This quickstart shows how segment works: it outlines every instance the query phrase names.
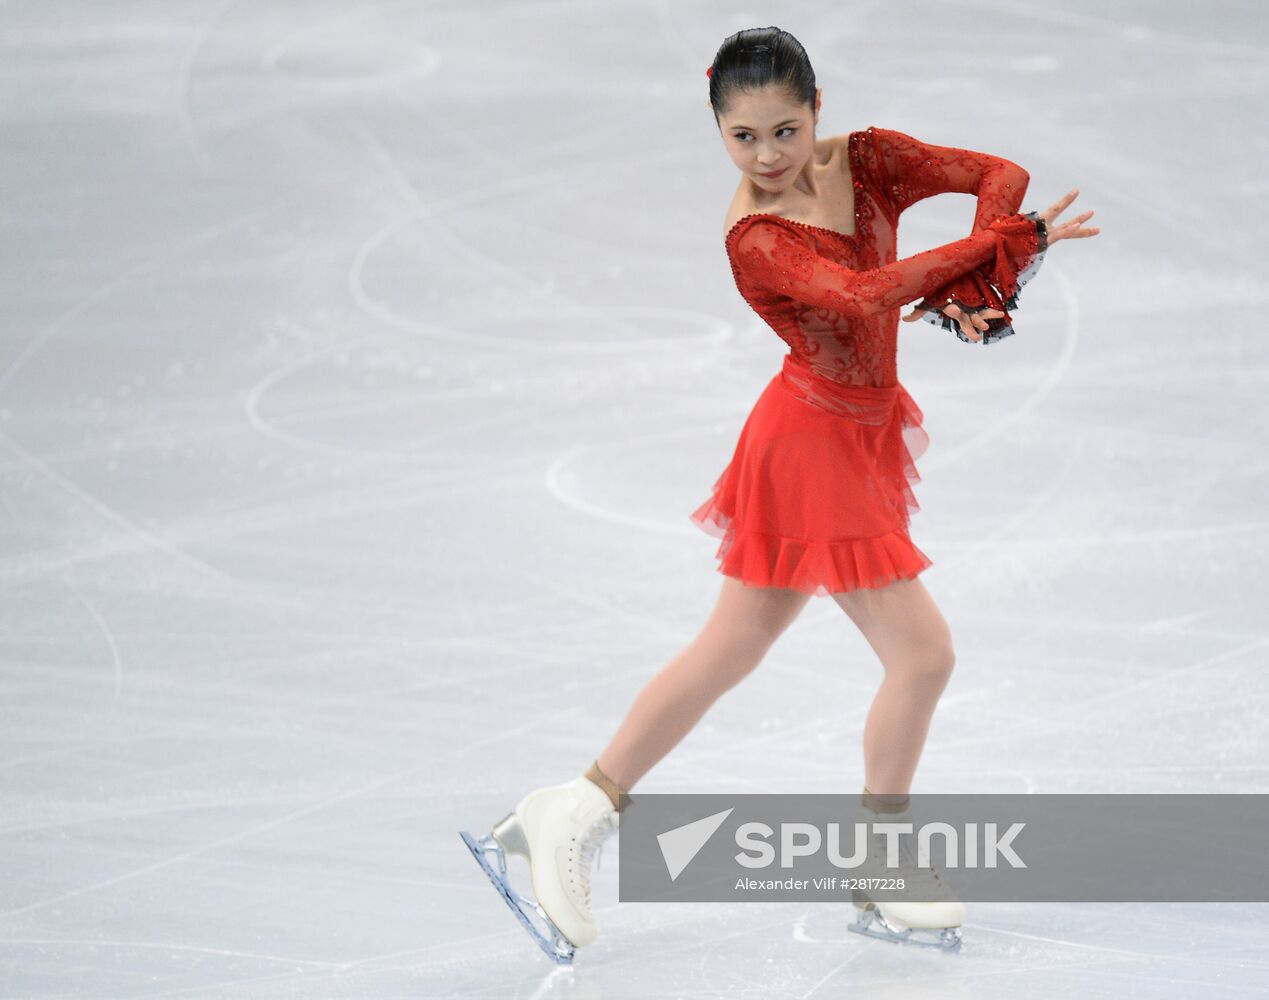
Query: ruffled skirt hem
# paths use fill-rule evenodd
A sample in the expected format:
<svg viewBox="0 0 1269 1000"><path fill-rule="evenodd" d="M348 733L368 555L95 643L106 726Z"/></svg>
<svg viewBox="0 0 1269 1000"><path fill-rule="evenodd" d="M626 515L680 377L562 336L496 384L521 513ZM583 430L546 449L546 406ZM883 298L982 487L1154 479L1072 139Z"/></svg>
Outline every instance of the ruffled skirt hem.
<svg viewBox="0 0 1269 1000"><path fill-rule="evenodd" d="M718 570L724 575L737 578L749 586L787 588L817 596L860 589L880 589L900 580L912 579L933 563L913 542L905 531L896 531L875 538L810 541L754 532L730 531L731 519L717 510L712 499L690 517L706 532L722 540L716 557L719 561Z"/></svg>

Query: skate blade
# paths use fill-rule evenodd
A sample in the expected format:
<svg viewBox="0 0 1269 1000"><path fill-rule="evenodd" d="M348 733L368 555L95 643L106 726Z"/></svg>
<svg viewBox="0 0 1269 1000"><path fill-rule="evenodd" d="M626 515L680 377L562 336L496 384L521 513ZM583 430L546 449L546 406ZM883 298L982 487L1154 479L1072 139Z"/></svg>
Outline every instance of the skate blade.
<svg viewBox="0 0 1269 1000"><path fill-rule="evenodd" d="M961 945L962 937L960 927L942 928L900 928L891 926L871 902L865 906L855 903L860 910L855 921L847 926L850 931L881 940L932 947L947 951L958 951Z"/></svg>
<svg viewBox="0 0 1269 1000"><path fill-rule="evenodd" d="M460 836L503 899L512 910L545 954L555 962L561 964L572 964L575 952L574 946L559 930L536 901L519 893L507 883L505 856L501 846L491 833L476 840L468 831L460 831ZM487 852L493 853L498 862L499 871L495 871L487 859ZM530 917L530 913L539 918L544 926L539 927Z"/></svg>

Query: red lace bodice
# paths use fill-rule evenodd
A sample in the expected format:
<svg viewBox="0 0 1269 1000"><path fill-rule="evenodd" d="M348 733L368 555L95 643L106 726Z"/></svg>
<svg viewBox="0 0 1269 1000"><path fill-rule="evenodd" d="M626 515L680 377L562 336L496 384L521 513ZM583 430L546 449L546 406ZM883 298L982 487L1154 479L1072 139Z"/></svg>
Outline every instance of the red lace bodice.
<svg viewBox="0 0 1269 1000"><path fill-rule="evenodd" d="M1013 308L1019 287L1037 270L1045 248L1043 220L1017 214L1029 180L1028 172L1010 160L958 148L930 145L897 131L872 126L848 135L848 162L853 184L855 233L848 234L767 213L752 213L738 220L726 235L725 244L739 293L790 347L792 353L825 377L848 384L886 386L896 384L897 335L902 305L920 299L933 305L954 300L971 308ZM944 192L974 193L979 197L971 236L896 261L899 213L917 201ZM1006 318L993 324L992 341L1013 332ZM952 321L933 310L925 319L950 329Z"/></svg>

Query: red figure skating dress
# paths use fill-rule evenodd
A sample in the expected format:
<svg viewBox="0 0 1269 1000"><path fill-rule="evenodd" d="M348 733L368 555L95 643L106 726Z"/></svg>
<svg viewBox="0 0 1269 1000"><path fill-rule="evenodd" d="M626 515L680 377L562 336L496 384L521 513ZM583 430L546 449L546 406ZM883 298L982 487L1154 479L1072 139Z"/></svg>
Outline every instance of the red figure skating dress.
<svg viewBox="0 0 1269 1000"><path fill-rule="evenodd" d="M901 306L911 302L932 308L923 318L971 343L938 307L954 301L971 311L993 307L1007 313L991 322L982 342L991 343L1013 333L1007 310L1017 305L1019 288L1038 270L1047 246L1044 222L1036 213L1017 214L1030 177L1021 167L1007 160L962 149L928 145L900 132L874 127L848 134L847 153L855 204L853 235L763 213L746 214L728 231L725 244L739 293L790 347L781 371L768 383L742 427L731 461L716 481L710 498L689 516L701 528L720 539L718 571L753 586L780 586L818 595L886 585L915 576L933 563L908 537L909 516L919 508L911 486L920 480L914 463L928 445L920 408L896 378L896 352ZM943 192L975 193L979 196L972 235L896 262L896 233L900 212L918 200Z"/></svg>

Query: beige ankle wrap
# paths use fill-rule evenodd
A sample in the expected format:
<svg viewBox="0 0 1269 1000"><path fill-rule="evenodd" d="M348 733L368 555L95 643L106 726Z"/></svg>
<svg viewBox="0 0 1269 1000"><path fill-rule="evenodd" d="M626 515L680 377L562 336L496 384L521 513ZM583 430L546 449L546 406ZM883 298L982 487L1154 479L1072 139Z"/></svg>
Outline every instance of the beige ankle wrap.
<svg viewBox="0 0 1269 1000"><path fill-rule="evenodd" d="M621 812L629 802L629 793L601 771L596 758L584 775L584 776L603 790L612 802L615 811Z"/></svg>

